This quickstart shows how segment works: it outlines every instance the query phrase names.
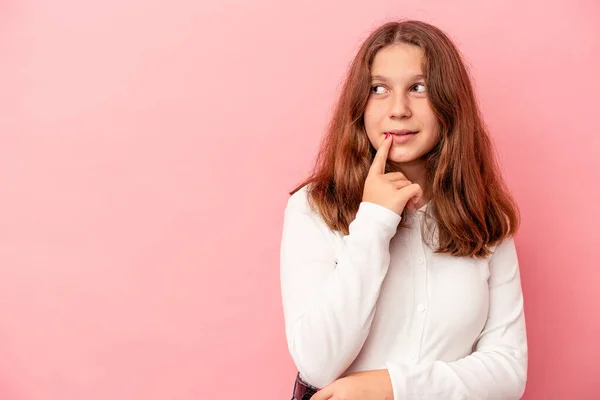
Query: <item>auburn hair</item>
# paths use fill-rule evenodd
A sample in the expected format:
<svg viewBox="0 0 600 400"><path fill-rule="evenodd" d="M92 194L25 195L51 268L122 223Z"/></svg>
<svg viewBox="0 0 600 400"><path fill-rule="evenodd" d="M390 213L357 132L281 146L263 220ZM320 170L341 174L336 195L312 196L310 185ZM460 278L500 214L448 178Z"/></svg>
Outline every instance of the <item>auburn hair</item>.
<svg viewBox="0 0 600 400"><path fill-rule="evenodd" d="M367 137L363 116L370 93L371 83L370 69L376 53L382 48L398 43L406 43L420 47L424 53L423 67L429 103L440 125L440 140L426 156L427 183L431 196L427 217L435 220L437 243L436 253L448 253L455 256L485 257L491 254L490 246L494 246L507 236L516 234L520 223L519 209L503 181L495 156L494 148L476 101L469 76L459 51L445 33L437 27L421 21L406 20L386 23L374 30L362 44L348 69L342 89L318 153L310 176L289 193L294 193L306 185L309 204L320 215L331 230L348 234L350 223L355 217L362 199L364 183L376 151ZM406 227L405 209L398 229Z"/></svg>

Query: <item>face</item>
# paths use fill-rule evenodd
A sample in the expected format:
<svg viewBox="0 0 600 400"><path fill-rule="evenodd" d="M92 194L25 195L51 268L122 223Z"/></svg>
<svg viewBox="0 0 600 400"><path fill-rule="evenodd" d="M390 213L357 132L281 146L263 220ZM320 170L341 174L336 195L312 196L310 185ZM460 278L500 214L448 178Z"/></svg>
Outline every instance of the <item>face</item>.
<svg viewBox="0 0 600 400"><path fill-rule="evenodd" d="M401 166L424 164L423 156L433 149L439 139L439 124L428 101L427 89L423 75L422 66L424 54L422 49L413 45L402 43L381 48L375 56L371 68L371 89L364 114L364 123L368 137L374 148L378 149L384 139L386 132L406 130L418 133L403 136L399 135L393 135L393 143L389 153L388 160Z"/></svg>

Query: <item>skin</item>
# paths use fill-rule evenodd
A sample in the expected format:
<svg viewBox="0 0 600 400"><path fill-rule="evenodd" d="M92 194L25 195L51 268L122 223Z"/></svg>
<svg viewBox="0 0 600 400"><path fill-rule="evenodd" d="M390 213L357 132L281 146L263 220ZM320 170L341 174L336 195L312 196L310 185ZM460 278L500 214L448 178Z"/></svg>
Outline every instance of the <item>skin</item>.
<svg viewBox="0 0 600 400"><path fill-rule="evenodd" d="M375 203L387 208L401 215L405 207L413 210L416 203L418 205L423 195L420 184L410 182L401 172L385 172L386 162L388 158L390 150L393 144L393 140L391 135L387 134L384 140L377 151L372 163L365 181L362 201Z"/></svg>
<svg viewBox="0 0 600 400"><path fill-rule="evenodd" d="M388 161L393 170L402 173L409 182L419 184L425 193L416 205L417 209L430 200L426 181L425 156L436 146L440 136L439 123L430 105L427 94L427 89L422 68L424 53L422 49L416 46L404 43L383 47L376 55L371 66L372 87L364 114L364 120L367 136L375 149L379 149L385 137L385 133L392 130L408 129L419 133L405 143L393 143L388 156Z"/></svg>

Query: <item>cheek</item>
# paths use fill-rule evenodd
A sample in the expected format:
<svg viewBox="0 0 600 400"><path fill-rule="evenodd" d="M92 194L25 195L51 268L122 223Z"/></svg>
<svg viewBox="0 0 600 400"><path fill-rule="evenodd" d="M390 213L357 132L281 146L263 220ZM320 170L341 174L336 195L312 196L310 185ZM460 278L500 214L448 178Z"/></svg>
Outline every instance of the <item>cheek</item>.
<svg viewBox="0 0 600 400"><path fill-rule="evenodd" d="M369 136L376 134L379 128L381 118L376 107L371 107L367 106L363 115L364 124L366 129Z"/></svg>
<svg viewBox="0 0 600 400"><path fill-rule="evenodd" d="M428 102L424 101L426 102L420 102L416 108L415 107L415 112L418 113L419 119L420 119L425 123L429 125L433 124L437 119L434 112L433 111L429 105Z"/></svg>
<svg viewBox="0 0 600 400"><path fill-rule="evenodd" d="M364 113L365 117L369 119L372 123L375 122L380 121L382 117L386 115L386 107L381 99L374 101L369 100L366 105Z"/></svg>
<svg viewBox="0 0 600 400"><path fill-rule="evenodd" d="M372 125L375 118L374 114L374 110L372 106L367 105L363 114L363 118L366 126Z"/></svg>
<svg viewBox="0 0 600 400"><path fill-rule="evenodd" d="M431 109L427 108L422 110L421 117L422 115L422 120L426 128L429 133L429 136L433 139L437 139L439 136L439 123L435 115Z"/></svg>
<svg viewBox="0 0 600 400"><path fill-rule="evenodd" d="M430 122L428 129L430 133L430 140L435 143L439 140L440 134L439 123L435 119Z"/></svg>

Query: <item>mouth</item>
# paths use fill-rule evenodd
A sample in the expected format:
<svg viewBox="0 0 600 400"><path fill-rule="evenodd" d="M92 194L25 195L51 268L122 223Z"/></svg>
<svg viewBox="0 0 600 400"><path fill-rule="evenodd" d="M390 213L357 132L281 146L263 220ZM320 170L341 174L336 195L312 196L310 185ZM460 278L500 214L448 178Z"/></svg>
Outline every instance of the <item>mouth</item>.
<svg viewBox="0 0 600 400"><path fill-rule="evenodd" d="M405 129L403 130L397 130L387 131L386 134L388 133L397 136L401 136L414 135L418 133L420 131L414 131Z"/></svg>

